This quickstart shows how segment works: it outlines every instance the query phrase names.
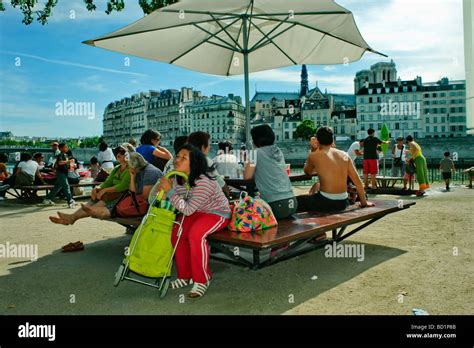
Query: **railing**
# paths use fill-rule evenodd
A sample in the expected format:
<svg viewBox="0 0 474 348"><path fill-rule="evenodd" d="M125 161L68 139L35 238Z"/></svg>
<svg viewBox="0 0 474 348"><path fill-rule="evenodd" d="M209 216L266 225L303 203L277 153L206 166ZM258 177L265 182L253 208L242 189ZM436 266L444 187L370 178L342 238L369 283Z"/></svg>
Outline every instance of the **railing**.
<svg viewBox="0 0 474 348"><path fill-rule="evenodd" d="M463 185L468 183L468 177L467 173L463 173L464 170L473 166L474 166L474 159L467 158L456 161L454 163L456 170L452 174L451 182ZM428 178L430 183L440 183L444 182L439 166L440 159L427 159L428 171ZM379 175L391 176L391 169L392 167L391 160L387 160L384 173L383 166L383 162L380 160ZM293 175L304 174L303 169L303 163L298 163L296 164L291 164L291 174ZM312 186L317 180L317 176L311 180L298 182L293 184L295 186ZM362 160L357 158L356 165L357 171L361 177L363 177L362 166Z"/></svg>

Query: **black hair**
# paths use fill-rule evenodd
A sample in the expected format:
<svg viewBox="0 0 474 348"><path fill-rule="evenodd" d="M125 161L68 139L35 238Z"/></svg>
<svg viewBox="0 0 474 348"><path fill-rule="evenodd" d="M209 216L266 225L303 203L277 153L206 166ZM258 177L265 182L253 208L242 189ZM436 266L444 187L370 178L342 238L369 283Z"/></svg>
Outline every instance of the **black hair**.
<svg viewBox="0 0 474 348"><path fill-rule="evenodd" d="M444 156L449 157L450 156L450 152L444 152Z"/></svg>
<svg viewBox="0 0 474 348"><path fill-rule="evenodd" d="M152 129L149 129L145 131L141 137L140 142L144 145L153 145L152 142L152 140L158 140L158 142L161 138L161 134L159 132Z"/></svg>
<svg viewBox="0 0 474 348"><path fill-rule="evenodd" d="M188 180L191 187L195 187L195 181L202 175L204 175L210 179L215 180L216 178L210 174L215 168L215 164L211 167L208 166L207 158L201 150L195 146L189 143L187 143L179 148L177 152L178 154L181 150L185 150L189 151L190 171L189 179ZM177 180L180 185L184 184L182 178L178 177Z"/></svg>
<svg viewBox="0 0 474 348"><path fill-rule="evenodd" d="M93 156L92 158L91 156L90 163L93 164L97 164L98 162L98 161L97 157Z"/></svg>
<svg viewBox="0 0 474 348"><path fill-rule="evenodd" d="M375 133L375 130L371 128L370 127L367 131L367 132L369 136Z"/></svg>
<svg viewBox="0 0 474 348"><path fill-rule="evenodd" d="M32 157L30 153L21 153L20 158L20 162L27 161L31 160L32 158Z"/></svg>
<svg viewBox="0 0 474 348"><path fill-rule="evenodd" d="M325 127L321 127L317 130L316 135L318 141L321 145L326 146L332 145L334 141L333 132L333 131L330 127L324 126Z"/></svg>
<svg viewBox="0 0 474 348"><path fill-rule="evenodd" d="M409 135L406 137L406 141L409 142L413 141L414 140L413 136Z"/></svg>
<svg viewBox="0 0 474 348"><path fill-rule="evenodd" d="M105 142L101 142L99 145L99 151L101 151L102 152L107 150L108 146Z"/></svg>
<svg viewBox="0 0 474 348"><path fill-rule="evenodd" d="M364 140L366 139L359 139L358 142L360 143L364 143Z"/></svg>
<svg viewBox="0 0 474 348"><path fill-rule="evenodd" d="M197 131L190 134L187 141L189 144L193 145L199 149L200 150L209 146L210 136L210 134L206 132L201 131Z"/></svg>
<svg viewBox="0 0 474 348"><path fill-rule="evenodd" d="M275 135L271 127L267 124L263 125L257 126L251 129L251 134L253 143L254 143L257 148L273 145L275 141Z"/></svg>
<svg viewBox="0 0 474 348"><path fill-rule="evenodd" d="M120 146L117 146L113 151L114 155L117 156L118 154L125 155L127 151L124 147Z"/></svg>
<svg viewBox="0 0 474 348"><path fill-rule="evenodd" d="M222 141L224 142L219 142L218 146L219 150L221 150L224 154L226 151L229 152L233 150L233 148L232 143L229 141Z"/></svg>
<svg viewBox="0 0 474 348"><path fill-rule="evenodd" d="M60 149L64 148L64 146L68 145L65 143L60 143L58 147Z"/></svg>
<svg viewBox="0 0 474 348"><path fill-rule="evenodd" d="M36 161L37 158L44 157L42 153L38 152L39 153L35 153L33 156L33 157Z"/></svg>
<svg viewBox="0 0 474 348"><path fill-rule="evenodd" d="M175 138L173 145L173 147L175 154L177 154L179 149L188 141L188 136L179 136Z"/></svg>
<svg viewBox="0 0 474 348"><path fill-rule="evenodd" d="M5 153L0 153L0 163L7 163L9 159L9 156Z"/></svg>

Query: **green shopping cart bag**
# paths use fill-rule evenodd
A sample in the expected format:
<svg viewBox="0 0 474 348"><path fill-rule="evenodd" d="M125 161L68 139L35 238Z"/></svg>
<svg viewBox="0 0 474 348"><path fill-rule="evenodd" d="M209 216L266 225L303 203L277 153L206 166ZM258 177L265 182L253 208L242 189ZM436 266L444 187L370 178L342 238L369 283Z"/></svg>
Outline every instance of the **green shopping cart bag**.
<svg viewBox="0 0 474 348"><path fill-rule="evenodd" d="M132 271L141 275L152 278L169 277L171 272L170 261L173 254L173 249L171 241L171 234L176 218L176 211L175 209L162 190L157 196L153 204L151 204L147 214L133 236L128 249L130 251L125 260ZM176 175L184 178L186 182L186 186L189 190L188 178L183 172L171 171L165 175L166 179Z"/></svg>

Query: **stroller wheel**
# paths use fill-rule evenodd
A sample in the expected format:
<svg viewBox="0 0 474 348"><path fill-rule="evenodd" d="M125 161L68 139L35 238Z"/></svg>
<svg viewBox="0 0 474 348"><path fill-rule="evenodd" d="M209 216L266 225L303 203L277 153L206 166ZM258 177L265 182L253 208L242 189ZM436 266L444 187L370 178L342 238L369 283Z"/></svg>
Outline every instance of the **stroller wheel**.
<svg viewBox="0 0 474 348"><path fill-rule="evenodd" d="M159 288L160 296L159 294L160 299L164 298L165 297L168 290L169 289L170 281L168 277L166 277L163 282L160 289Z"/></svg>
<svg viewBox="0 0 474 348"><path fill-rule="evenodd" d="M120 265L116 273L115 274L114 286L117 287L120 282L123 279L122 275L123 276L124 271L125 267L124 265Z"/></svg>

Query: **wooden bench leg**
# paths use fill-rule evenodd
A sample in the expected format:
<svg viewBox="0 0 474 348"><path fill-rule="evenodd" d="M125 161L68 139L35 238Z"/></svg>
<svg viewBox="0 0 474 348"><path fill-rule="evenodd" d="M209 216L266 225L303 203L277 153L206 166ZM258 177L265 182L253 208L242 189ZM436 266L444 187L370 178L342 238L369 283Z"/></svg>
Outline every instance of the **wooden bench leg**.
<svg viewBox="0 0 474 348"><path fill-rule="evenodd" d="M221 243L210 241L208 241L209 245L225 255L231 259L224 258L211 254L211 258L215 260L233 264L241 266L248 267L252 269L256 269L253 263L247 260L234 252L231 248L226 246ZM254 254L254 261L255 259L255 252ZM258 250L253 250L258 252Z"/></svg>

